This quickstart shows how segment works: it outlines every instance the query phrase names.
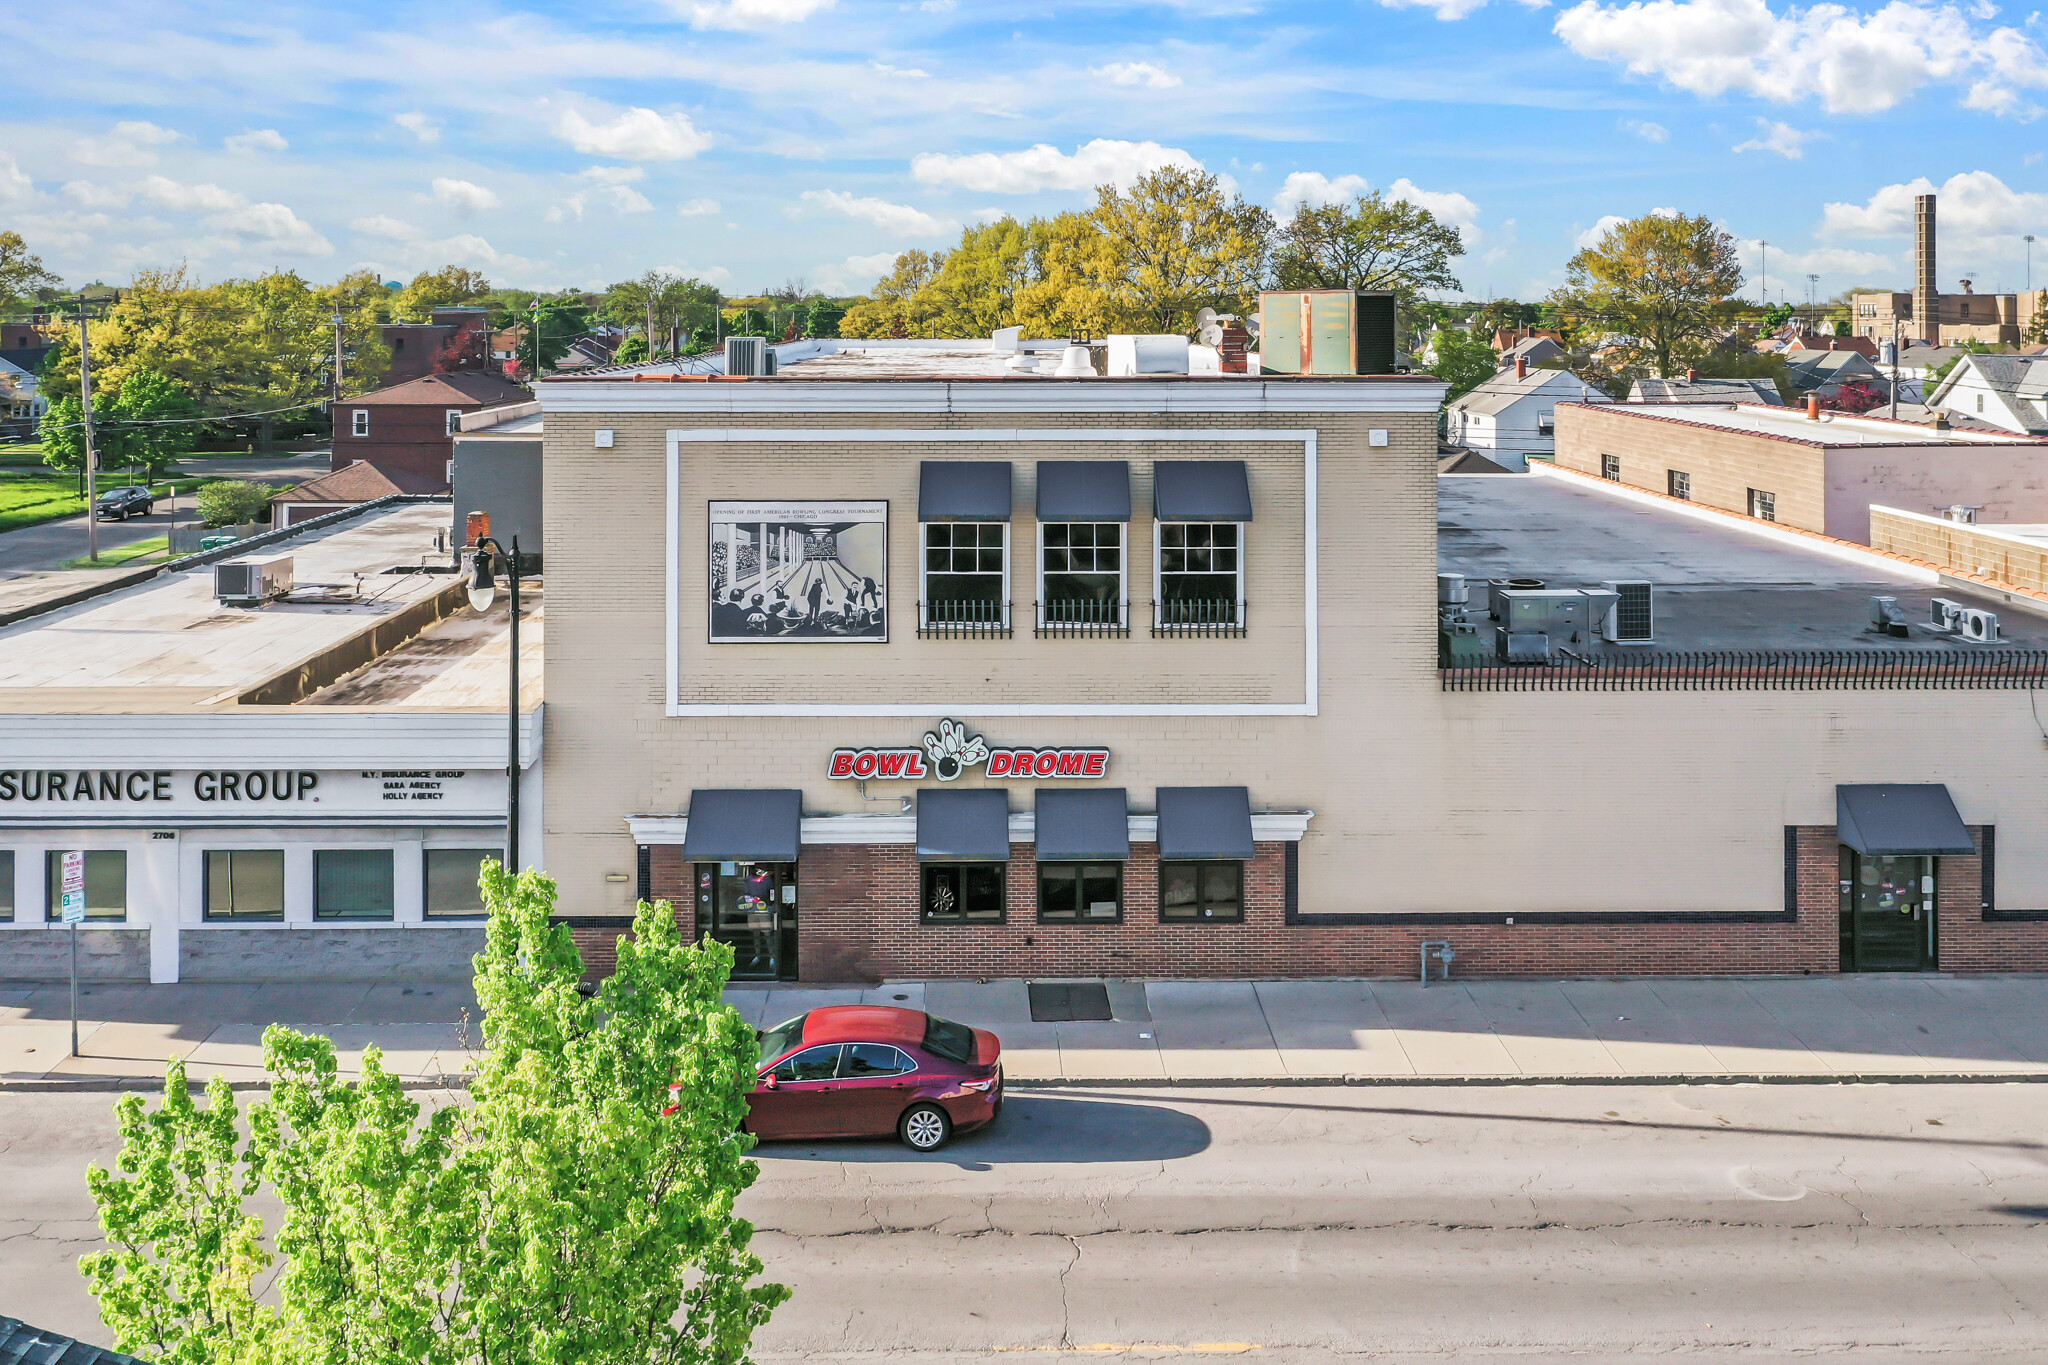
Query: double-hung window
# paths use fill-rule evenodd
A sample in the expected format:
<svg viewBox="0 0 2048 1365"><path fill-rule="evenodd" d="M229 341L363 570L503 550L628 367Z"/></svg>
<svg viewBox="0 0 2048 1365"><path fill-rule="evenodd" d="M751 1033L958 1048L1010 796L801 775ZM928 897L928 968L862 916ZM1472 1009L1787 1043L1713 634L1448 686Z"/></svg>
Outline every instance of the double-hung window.
<svg viewBox="0 0 2048 1365"><path fill-rule="evenodd" d="M1687 471L1667 470L1667 492L1670 497L1683 500L1691 500L1690 475Z"/></svg>
<svg viewBox="0 0 2048 1365"><path fill-rule="evenodd" d="M1245 540L1252 513L1247 466L1243 461L1159 461L1154 467L1154 635L1243 635L1245 631Z"/></svg>
<svg viewBox="0 0 2048 1365"><path fill-rule="evenodd" d="M1037 550L1038 628L1040 634L1127 636L1129 624L1128 555L1127 530L1131 512L1128 463L1121 461L1041 461L1037 466Z"/></svg>
<svg viewBox="0 0 2048 1365"><path fill-rule="evenodd" d="M352 436L360 438L370 436L370 412L366 409L357 408L352 411L352 421L351 432Z"/></svg>
<svg viewBox="0 0 2048 1365"><path fill-rule="evenodd" d="M1753 517L1765 521L1775 521L1775 495L1771 491L1748 489L1749 514Z"/></svg>
<svg viewBox="0 0 2048 1365"><path fill-rule="evenodd" d="M1010 635L1010 558L1012 467L1007 461L924 461L920 468L920 634L926 637L965 636L975 638Z"/></svg>
<svg viewBox="0 0 2048 1365"><path fill-rule="evenodd" d="M1620 456L1602 453L1601 458L1601 477L1607 481L1621 481L1621 465Z"/></svg>

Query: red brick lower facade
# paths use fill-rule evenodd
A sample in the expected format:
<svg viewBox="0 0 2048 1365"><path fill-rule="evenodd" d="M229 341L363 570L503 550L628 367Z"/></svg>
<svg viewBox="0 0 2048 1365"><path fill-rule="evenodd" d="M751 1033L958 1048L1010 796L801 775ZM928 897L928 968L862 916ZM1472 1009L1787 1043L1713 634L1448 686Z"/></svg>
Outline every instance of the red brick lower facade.
<svg viewBox="0 0 2048 1365"><path fill-rule="evenodd" d="M1245 873L1242 923L1170 924L1159 921L1156 845L1135 843L1125 868L1123 917L1117 924L1042 924L1037 921L1033 845L1012 845L1005 923L925 924L919 918L920 876L910 845L805 845L799 865L798 980L824 982L991 977L1109 977L1240 979L1409 976L1416 972L1422 943L1447 940L1456 952L1453 975L1484 977L1581 975L1833 973L1840 968L1840 849L1833 826L1788 830L1788 906L1758 906L1716 914L1620 916L1501 916L1321 917L1289 905L1288 844L1261 842ZM2004 921L1985 917L1983 856L1938 860L1939 958L1943 971L2048 971L2048 919ZM647 849L645 893L693 913L692 877L677 845ZM609 972L618 928L584 923L574 930L592 976ZM1981 851L1990 832L1972 826Z"/></svg>

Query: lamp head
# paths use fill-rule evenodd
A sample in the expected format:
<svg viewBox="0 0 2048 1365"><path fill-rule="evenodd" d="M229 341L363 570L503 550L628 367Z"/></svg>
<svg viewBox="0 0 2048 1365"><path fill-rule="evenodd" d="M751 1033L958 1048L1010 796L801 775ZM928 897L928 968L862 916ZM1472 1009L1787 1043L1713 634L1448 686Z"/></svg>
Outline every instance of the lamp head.
<svg viewBox="0 0 2048 1365"><path fill-rule="evenodd" d="M472 609L480 613L488 610L495 600L496 591L489 552L480 546L474 556L474 575L467 591L468 599Z"/></svg>

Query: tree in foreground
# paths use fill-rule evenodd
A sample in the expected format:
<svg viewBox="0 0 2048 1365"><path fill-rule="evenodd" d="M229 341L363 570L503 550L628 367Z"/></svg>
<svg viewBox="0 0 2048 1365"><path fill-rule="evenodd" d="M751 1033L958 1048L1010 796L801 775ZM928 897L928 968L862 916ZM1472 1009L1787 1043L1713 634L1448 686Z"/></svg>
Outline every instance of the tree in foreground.
<svg viewBox="0 0 2048 1365"><path fill-rule="evenodd" d="M218 480L201 485L195 496L195 504L204 525L215 528L249 523L257 520L263 513L274 490L265 485L245 480Z"/></svg>
<svg viewBox="0 0 2048 1365"><path fill-rule="evenodd" d="M1595 244L1579 251L1567 264L1567 284L1550 297L1571 326L1613 337L1619 352L1611 366L1623 380L1644 372L1669 379L1712 351L1733 318L1733 298L1743 279L1733 237L1704 216L1653 213L1612 226Z"/></svg>
<svg viewBox="0 0 2048 1365"><path fill-rule="evenodd" d="M1454 328L1444 328L1435 334L1434 353L1427 367L1428 372L1449 384L1444 400L1448 404L1497 374L1497 357L1487 336Z"/></svg>
<svg viewBox="0 0 2048 1365"><path fill-rule="evenodd" d="M87 1174L110 1248L80 1260L119 1349L175 1365L737 1365L787 1288L758 1282L763 1265L748 1247L753 1228L732 1207L757 1174L739 1127L754 1076L756 1035L721 998L732 956L725 946L684 942L667 903L643 904L614 974L593 999L578 992L582 964L566 927L549 923L554 881L485 863L481 881L490 916L485 950L474 960L484 1043L466 1099L423 1108L368 1049L359 1080L340 1080L332 1042L272 1025L263 1036L270 1095L241 1115L231 1088L217 1077L196 1102L179 1061L170 1065L163 1102L152 1111L134 1094L116 1105L124 1141L114 1174L95 1165ZM283 1210L274 1227L249 1207L260 1197Z"/></svg>

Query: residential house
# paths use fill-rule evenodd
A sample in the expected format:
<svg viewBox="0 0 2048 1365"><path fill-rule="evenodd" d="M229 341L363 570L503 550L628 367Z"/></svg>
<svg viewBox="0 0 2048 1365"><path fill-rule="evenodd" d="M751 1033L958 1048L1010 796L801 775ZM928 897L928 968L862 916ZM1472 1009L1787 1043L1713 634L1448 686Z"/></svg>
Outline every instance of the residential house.
<svg viewBox="0 0 2048 1365"><path fill-rule="evenodd" d="M401 470L432 480L438 490L448 488L453 438L464 413L529 399L529 391L498 374L478 372L437 373L343 401L337 405L331 468L339 471L360 460L393 474Z"/></svg>
<svg viewBox="0 0 2048 1365"><path fill-rule="evenodd" d="M1506 353L1525 342L1537 339L1547 339L1562 347L1563 335L1558 331L1529 328L1496 328L1491 343L1496 352L1502 353L1504 361L1509 364L1513 363Z"/></svg>
<svg viewBox="0 0 2048 1365"><path fill-rule="evenodd" d="M35 372L0 356L0 429L9 435L20 438L31 436L48 408L48 400L41 394L39 378Z"/></svg>
<svg viewBox="0 0 2048 1365"><path fill-rule="evenodd" d="M1854 349L1816 351L1794 350L1785 353L1791 381L1802 394L1816 394L1825 400L1835 398L1845 385L1856 383L1866 384L1882 394L1889 394L1889 378L1869 359Z"/></svg>
<svg viewBox="0 0 2048 1365"><path fill-rule="evenodd" d="M1838 351L1853 352L1874 360L1879 352L1878 344L1865 337L1844 337L1807 331L1803 331L1790 338L1785 350L1787 362L1796 362L1811 353Z"/></svg>
<svg viewBox="0 0 2048 1365"><path fill-rule="evenodd" d="M392 356L382 379L386 387L402 384L437 371L481 371L491 368L486 351L488 308L463 306L434 308L429 323L389 323L380 325L383 339Z"/></svg>
<svg viewBox="0 0 2048 1365"><path fill-rule="evenodd" d="M1925 400L1929 408L1952 415L1953 419L1970 419L2019 434L2048 435L2048 357L1965 353L1957 364Z"/></svg>
<svg viewBox="0 0 2048 1365"><path fill-rule="evenodd" d="M1567 358L1567 352L1551 333L1541 333L1524 338L1499 355L1498 369L1511 369L1523 361L1531 368L1550 362L1561 364Z"/></svg>
<svg viewBox="0 0 2048 1365"><path fill-rule="evenodd" d="M313 518L393 495L430 495L446 491L447 483L402 469L386 471L366 461L360 461L277 493L271 498L272 524L275 529L303 523Z"/></svg>
<svg viewBox="0 0 2048 1365"><path fill-rule="evenodd" d="M1446 437L1451 444L1480 451L1511 470L1523 470L1530 455L1549 456L1555 449L1553 413L1560 402L1608 403L1613 400L1566 370L1532 367L1524 358L1446 406Z"/></svg>
<svg viewBox="0 0 2048 1365"><path fill-rule="evenodd" d="M1632 404L1646 403L1733 402L1785 406L1774 382L1768 377L1700 377L1695 370L1688 370L1682 379L1647 378L1635 380L1626 401Z"/></svg>

